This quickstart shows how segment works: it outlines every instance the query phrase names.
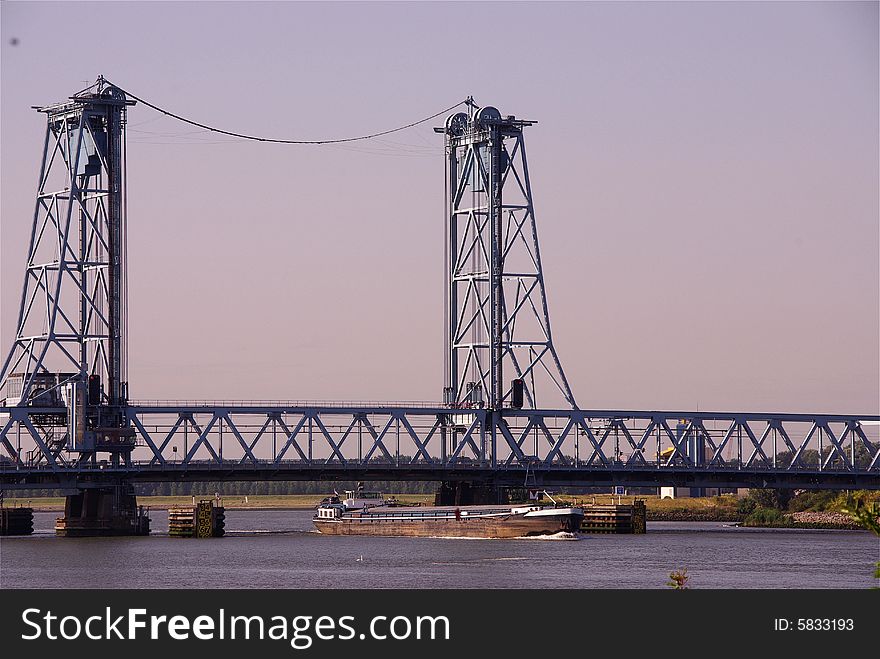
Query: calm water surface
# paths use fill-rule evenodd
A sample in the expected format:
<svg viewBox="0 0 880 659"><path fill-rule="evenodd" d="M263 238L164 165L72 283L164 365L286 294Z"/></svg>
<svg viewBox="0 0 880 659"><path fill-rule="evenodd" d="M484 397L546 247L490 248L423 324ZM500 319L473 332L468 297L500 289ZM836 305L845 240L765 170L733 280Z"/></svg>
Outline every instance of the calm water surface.
<svg viewBox="0 0 880 659"><path fill-rule="evenodd" d="M311 511L226 511L226 538L197 540L167 537L167 512L152 511L153 536L138 538L55 538L53 528L56 513L35 513L35 535L28 537L0 539L0 587L105 588L514 588L665 588L671 569L687 568L693 588L866 588L872 585L873 562L880 560L880 540L866 532L734 529L719 523L649 523L646 535L590 535L564 540L497 540L323 536L313 531Z"/></svg>

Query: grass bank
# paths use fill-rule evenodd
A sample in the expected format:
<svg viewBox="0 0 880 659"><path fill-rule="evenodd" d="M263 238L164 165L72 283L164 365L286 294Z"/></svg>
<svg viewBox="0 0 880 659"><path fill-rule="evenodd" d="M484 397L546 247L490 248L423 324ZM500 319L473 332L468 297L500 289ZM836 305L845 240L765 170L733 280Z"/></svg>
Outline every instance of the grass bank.
<svg viewBox="0 0 880 659"><path fill-rule="evenodd" d="M637 498L645 501L647 521L708 521L731 522L742 521L743 516L737 512L738 500L735 495L725 495L713 497L705 497L662 499L658 495L620 496L610 495L589 495L577 497L563 497L561 500L574 505L588 505L592 503L603 505L620 503L627 504Z"/></svg>

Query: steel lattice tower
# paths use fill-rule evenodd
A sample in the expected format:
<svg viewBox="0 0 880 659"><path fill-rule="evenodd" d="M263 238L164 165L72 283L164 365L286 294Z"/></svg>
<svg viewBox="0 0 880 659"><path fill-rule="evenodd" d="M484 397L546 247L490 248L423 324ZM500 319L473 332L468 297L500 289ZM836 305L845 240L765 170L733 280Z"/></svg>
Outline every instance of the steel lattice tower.
<svg viewBox="0 0 880 659"><path fill-rule="evenodd" d="M65 441L66 447L86 453L102 450L129 451L124 409L127 400L125 340L126 295L125 272L125 127L127 106L135 103L101 77L95 84L59 104L35 109L47 115L47 127L15 341L0 373L0 383L9 405L68 408L68 419L60 418L48 425L66 426Z"/></svg>
<svg viewBox="0 0 880 659"><path fill-rule="evenodd" d="M553 344L522 128L536 123L503 116L495 107L477 108L471 101L468 111L449 116L443 131L446 136L447 223L446 248L446 374L444 403L456 406L485 406L494 410L522 406L538 408L537 383L543 380L563 397L566 406L577 407Z"/></svg>

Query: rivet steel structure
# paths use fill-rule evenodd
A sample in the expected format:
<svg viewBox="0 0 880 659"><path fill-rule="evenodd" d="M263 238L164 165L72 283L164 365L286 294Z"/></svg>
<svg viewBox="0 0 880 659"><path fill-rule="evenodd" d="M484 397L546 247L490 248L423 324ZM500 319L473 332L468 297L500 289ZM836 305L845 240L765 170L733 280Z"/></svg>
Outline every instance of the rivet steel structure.
<svg viewBox="0 0 880 659"><path fill-rule="evenodd" d="M126 380L126 238L125 121L130 99L100 77L96 84L59 104L39 109L48 121L20 309L14 340L0 375L0 485L4 489L43 487L83 488L137 481L371 479L486 482L501 485L615 485L880 489L880 415L800 414L580 409L576 403L552 341L523 131L533 124L469 102L467 112L452 114L441 129L446 145L446 360L443 402L409 403L282 401L129 401Z"/></svg>

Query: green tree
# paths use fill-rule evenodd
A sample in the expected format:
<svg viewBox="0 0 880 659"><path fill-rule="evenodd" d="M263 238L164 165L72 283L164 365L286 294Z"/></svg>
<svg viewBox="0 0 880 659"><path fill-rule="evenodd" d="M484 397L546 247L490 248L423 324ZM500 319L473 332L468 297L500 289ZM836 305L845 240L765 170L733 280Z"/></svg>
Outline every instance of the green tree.
<svg viewBox="0 0 880 659"><path fill-rule="evenodd" d="M876 535L880 538L880 512L876 503L870 506L862 505L861 500L855 500L853 507L844 508L844 512L848 514L855 522ZM880 580L880 562L875 562L874 578Z"/></svg>
<svg viewBox="0 0 880 659"><path fill-rule="evenodd" d="M794 491L790 489L751 489L748 496L756 503L758 507L779 510L787 510L789 503L794 495Z"/></svg>

